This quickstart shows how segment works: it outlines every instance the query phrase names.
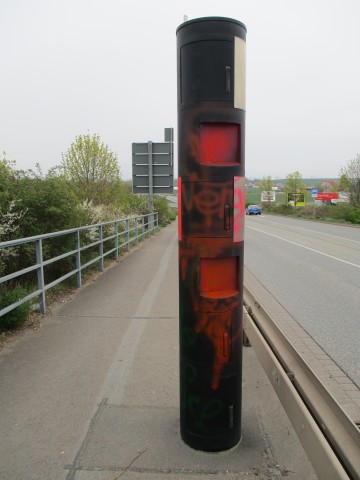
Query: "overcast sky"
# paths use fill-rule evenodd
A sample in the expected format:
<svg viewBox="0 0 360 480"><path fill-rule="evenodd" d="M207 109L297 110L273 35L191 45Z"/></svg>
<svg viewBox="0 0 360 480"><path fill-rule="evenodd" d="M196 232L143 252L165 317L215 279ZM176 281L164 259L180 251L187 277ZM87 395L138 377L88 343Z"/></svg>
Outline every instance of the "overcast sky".
<svg viewBox="0 0 360 480"><path fill-rule="evenodd" d="M131 142L163 141L164 128L173 126L177 133L176 78L176 29L183 21L185 14L190 19L207 16L225 16L242 21L247 27L246 175L250 178L268 176L278 179L299 169L303 177L337 177L340 168L360 151L360 0L181 0L139 0L135 1L111 0L0 0L0 152L5 151L9 160L16 160L18 169L34 168L38 162L45 171L61 162L61 156L79 134L98 133L111 150L117 153L123 178L131 178Z"/></svg>

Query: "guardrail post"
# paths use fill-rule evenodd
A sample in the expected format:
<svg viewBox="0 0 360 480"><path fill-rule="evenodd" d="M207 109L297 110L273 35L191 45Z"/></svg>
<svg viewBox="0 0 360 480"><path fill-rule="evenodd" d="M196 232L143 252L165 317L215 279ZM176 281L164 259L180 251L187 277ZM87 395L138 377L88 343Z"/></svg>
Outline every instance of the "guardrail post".
<svg viewBox="0 0 360 480"><path fill-rule="evenodd" d="M76 251L77 249L76 256L76 260L77 278L77 288L81 288L82 284L82 280L81 263L81 253L80 236L80 232L79 230L75 233L77 234L76 243Z"/></svg>
<svg viewBox="0 0 360 480"><path fill-rule="evenodd" d="M103 226L101 225L99 225L99 247L100 265L100 270L102 271L104 270L104 266L103 247Z"/></svg>
<svg viewBox="0 0 360 480"><path fill-rule="evenodd" d="M44 286L44 270L43 263L42 244L42 240L40 239L36 241L36 261L38 265L37 272L38 289L42 291L39 295L39 305L41 313L46 313L46 302Z"/></svg>
<svg viewBox="0 0 360 480"><path fill-rule="evenodd" d="M129 227L130 229L129 219L126 219L126 227L125 225L126 231L126 238L127 252L129 252L129 244L130 236Z"/></svg>
<svg viewBox="0 0 360 480"><path fill-rule="evenodd" d="M145 218L146 217L142 216L142 239L144 239L145 235Z"/></svg>
<svg viewBox="0 0 360 480"><path fill-rule="evenodd" d="M136 245L138 245L138 220L136 216L135 219L135 229L136 241Z"/></svg>
<svg viewBox="0 0 360 480"><path fill-rule="evenodd" d="M118 233L118 222L116 222L114 223L114 227L115 245L115 258L118 262L119 254L119 250Z"/></svg>

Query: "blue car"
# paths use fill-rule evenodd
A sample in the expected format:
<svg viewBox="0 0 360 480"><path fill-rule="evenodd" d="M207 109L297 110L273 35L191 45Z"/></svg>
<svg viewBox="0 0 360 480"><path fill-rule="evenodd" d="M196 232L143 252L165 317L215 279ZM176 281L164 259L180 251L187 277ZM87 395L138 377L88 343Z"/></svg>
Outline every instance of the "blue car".
<svg viewBox="0 0 360 480"><path fill-rule="evenodd" d="M246 214L249 215L261 215L261 208L257 205L249 205L246 210Z"/></svg>

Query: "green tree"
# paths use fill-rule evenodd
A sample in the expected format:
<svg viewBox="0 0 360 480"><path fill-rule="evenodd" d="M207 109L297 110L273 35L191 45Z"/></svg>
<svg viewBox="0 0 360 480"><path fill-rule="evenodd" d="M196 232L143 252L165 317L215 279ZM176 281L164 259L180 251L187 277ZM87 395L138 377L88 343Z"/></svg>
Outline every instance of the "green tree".
<svg viewBox="0 0 360 480"><path fill-rule="evenodd" d="M62 161L61 165L64 176L76 186L78 196L82 200L92 201L96 204L105 204L113 201L113 197L118 198L121 185L120 171L116 154L110 151L109 147L100 140L99 134L78 135L67 151L62 156Z"/></svg>
<svg viewBox="0 0 360 480"><path fill-rule="evenodd" d="M297 171L294 172L287 175L285 185L285 192L288 198L292 198L294 203L295 208L299 202L299 198L303 195L305 196L305 186L302 179L302 175Z"/></svg>
<svg viewBox="0 0 360 480"><path fill-rule="evenodd" d="M3 157L0 161L0 242L11 240L16 237L23 216L26 212L26 210L20 211L16 209L15 195L17 190L16 185L17 181L16 176L16 172L14 169L15 162L6 160L6 153L3 151ZM18 248L16 247L10 248L0 249L0 275L5 274L8 263L17 255ZM3 287L0 284L0 289Z"/></svg>
<svg viewBox="0 0 360 480"><path fill-rule="evenodd" d="M17 171L17 196L14 211L19 213L26 212L22 217L16 232L16 238L20 238L49 233L56 231L73 228L85 223L84 214L79 207L79 200L72 187L62 176L43 176L39 173L31 171ZM57 237L43 241L43 251L44 259L60 255L74 247L74 233L64 237ZM19 248L18 255L12 259L8 266L11 270L23 268L33 264L35 256L34 245L24 245ZM58 261L45 269L45 276L48 281L58 277L62 274L69 271L74 267L73 258L69 257ZM30 275L25 280L32 282L34 277Z"/></svg>
<svg viewBox="0 0 360 480"><path fill-rule="evenodd" d="M15 187L16 172L14 169L15 162L6 159L6 152L3 152L3 157L0 161L0 211L3 211L3 214L7 210L10 204L13 200L13 198Z"/></svg>
<svg viewBox="0 0 360 480"><path fill-rule="evenodd" d="M18 199L16 203L17 209L22 210L26 210L26 214L22 220L19 232L19 237L24 237L43 234L78 226L81 224L81 220L78 208L79 200L68 182L63 177L47 177L43 178L32 173L34 172L23 172L18 182Z"/></svg>
<svg viewBox="0 0 360 480"><path fill-rule="evenodd" d="M273 181L270 175L265 177L263 177L259 185L262 191L270 192L272 190L273 186Z"/></svg>
<svg viewBox="0 0 360 480"><path fill-rule="evenodd" d="M360 206L360 153L355 158L347 162L346 166L341 168L339 175L340 175L340 184L339 189L348 193L349 193L351 203L355 206Z"/></svg>

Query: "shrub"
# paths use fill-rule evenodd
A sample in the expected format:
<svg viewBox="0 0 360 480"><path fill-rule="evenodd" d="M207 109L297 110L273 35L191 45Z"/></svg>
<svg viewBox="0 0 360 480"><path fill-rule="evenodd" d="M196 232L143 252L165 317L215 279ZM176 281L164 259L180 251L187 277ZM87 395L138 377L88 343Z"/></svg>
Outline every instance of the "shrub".
<svg viewBox="0 0 360 480"><path fill-rule="evenodd" d="M31 302L26 302L0 317L0 330L12 329L16 329L24 323L28 316L30 312L31 306ZM21 286L17 286L10 291L4 291L0 292L0 310L8 306L29 294L29 290Z"/></svg>
<svg viewBox="0 0 360 480"><path fill-rule="evenodd" d="M164 226L172 222L176 218L177 214L177 209L175 208L169 207L169 203L167 199L165 197L159 196L155 196L154 199L154 210L158 212L159 220L159 225Z"/></svg>
<svg viewBox="0 0 360 480"><path fill-rule="evenodd" d="M360 224L360 207L357 207L350 204L342 203L343 204L338 204L336 208L337 218L341 218L348 222L355 224Z"/></svg>
<svg viewBox="0 0 360 480"><path fill-rule="evenodd" d="M312 204L308 204L303 207L300 208L302 209L296 209L301 211L301 215L306 216L313 216L314 214L314 207L315 209L313 202Z"/></svg>
<svg viewBox="0 0 360 480"><path fill-rule="evenodd" d="M78 207L79 201L75 194L71 185L66 182L60 177L50 177L46 178L38 177L33 178L29 175L25 174L20 178L18 185L18 200L15 206L20 210L27 210L21 222L18 234L19 238L43 234L78 226L82 222L81 212Z"/></svg>
<svg viewBox="0 0 360 480"><path fill-rule="evenodd" d="M177 209L171 208L167 199L163 196L158 195L154 195L153 205L154 211L157 211L159 216L159 225L164 226L171 222L171 221L175 220L177 213ZM147 195L136 195L130 194L127 199L127 204L125 208L125 215L145 215L149 213L149 201Z"/></svg>
<svg viewBox="0 0 360 480"><path fill-rule="evenodd" d="M293 206L286 204L273 204L269 205L268 203L268 211L270 212L282 214L287 215L291 215L295 213L295 209Z"/></svg>
<svg viewBox="0 0 360 480"><path fill-rule="evenodd" d="M352 205L348 203L340 203L337 205L324 205L316 206L313 204L308 204L303 207L297 207L296 210L293 206L285 204L271 204L263 202L262 206L263 210L271 213L275 213L287 215L292 215L298 217L314 218L325 221L343 223L345 222L355 224L360 224L360 207Z"/></svg>

